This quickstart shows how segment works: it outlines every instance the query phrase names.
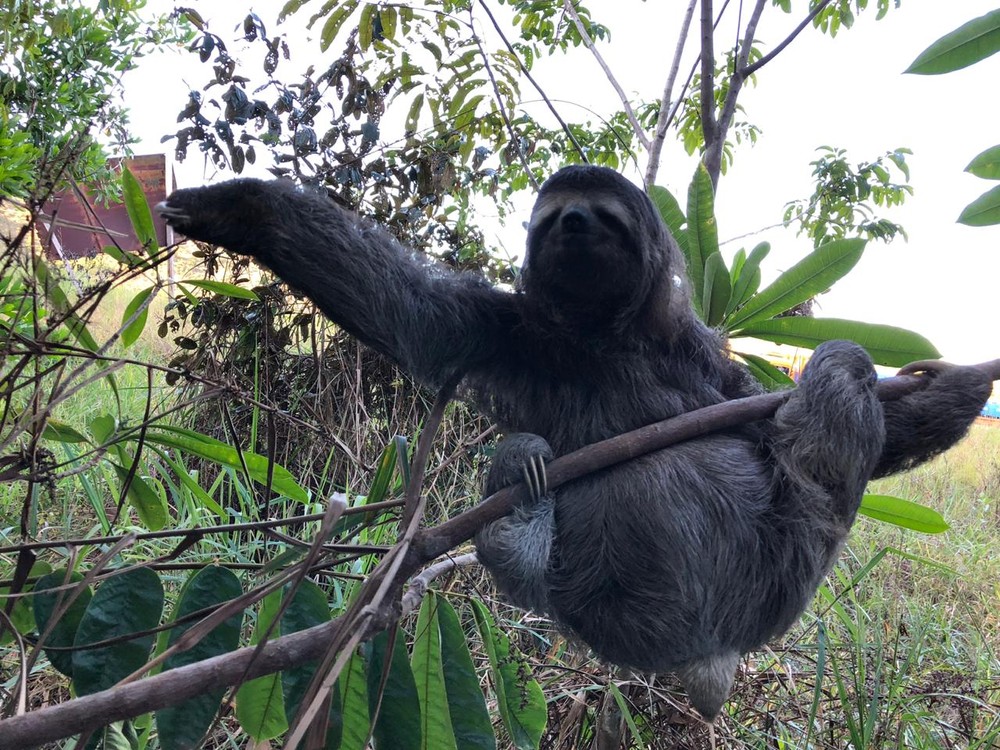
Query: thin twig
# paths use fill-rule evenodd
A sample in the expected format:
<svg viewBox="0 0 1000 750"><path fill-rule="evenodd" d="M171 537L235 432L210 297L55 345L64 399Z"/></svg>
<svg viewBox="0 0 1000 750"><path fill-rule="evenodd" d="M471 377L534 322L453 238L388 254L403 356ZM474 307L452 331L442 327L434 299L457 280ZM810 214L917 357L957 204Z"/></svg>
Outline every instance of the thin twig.
<svg viewBox="0 0 1000 750"><path fill-rule="evenodd" d="M564 7L568 16L572 19L582 40L599 65L621 101L626 115L640 144L648 150L650 146L649 138L638 119L627 96L615 77L613 73L594 43L573 4L572 0L564 0Z"/></svg>

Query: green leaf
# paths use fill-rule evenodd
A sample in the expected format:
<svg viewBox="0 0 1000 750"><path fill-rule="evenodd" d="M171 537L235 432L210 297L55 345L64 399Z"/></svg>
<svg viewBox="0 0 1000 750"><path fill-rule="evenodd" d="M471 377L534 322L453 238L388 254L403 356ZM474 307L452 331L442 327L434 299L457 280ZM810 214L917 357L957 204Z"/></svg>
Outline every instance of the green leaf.
<svg viewBox="0 0 1000 750"><path fill-rule="evenodd" d="M993 188L975 200L964 209L958 218L958 222L970 226L988 226L1000 223L1000 185Z"/></svg>
<svg viewBox="0 0 1000 750"><path fill-rule="evenodd" d="M411 664L416 684L420 707L422 750L449 750L458 748L452 727L442 662L441 634L438 614L441 600L430 590L423 599L418 615Z"/></svg>
<svg viewBox="0 0 1000 750"><path fill-rule="evenodd" d="M286 635L313 627L328 622L331 614L325 593L317 584L305 578L299 585L281 617L281 632ZM298 712L302 701L316 672L318 662L314 661L281 672L281 679L285 713L289 723ZM343 727L340 688L336 683L330 694L331 699L325 746L329 748L340 748ZM289 587L285 587L284 598L288 598Z"/></svg>
<svg viewBox="0 0 1000 750"><path fill-rule="evenodd" d="M73 646L78 628L87 607L92 598L92 592L89 585L78 592L71 588L57 591L47 591L68 584L78 584L84 577L75 571L67 578L67 569L61 568L39 579L34 588L33 606L35 619L40 635L47 629L53 613L72 594L77 593L76 597L54 625L43 645L43 649L52 666L64 675L72 677L72 651L56 649L68 649Z"/></svg>
<svg viewBox="0 0 1000 750"><path fill-rule="evenodd" d="M147 442L157 445L173 448L242 471L240 452L234 447L197 432L163 424L157 424L155 430L150 428L145 437ZM252 479L266 486L270 465L273 473L271 483L272 489L284 496L300 502L308 502L309 495L295 480L288 470L277 464L271 464L267 457L243 450L242 455Z"/></svg>
<svg viewBox="0 0 1000 750"><path fill-rule="evenodd" d="M74 312L70 312L72 305L56 276L52 274L42 259L35 258L35 277L46 298L55 312L64 317L64 324L76 341L86 349L96 352L100 348L89 330L86 322L81 316ZM100 366L106 366L102 362Z"/></svg>
<svg viewBox="0 0 1000 750"><path fill-rule="evenodd" d="M368 655L367 678L369 714L374 715L377 706L379 711L373 734L376 750L422 750L420 705L413 673L408 660L403 631L396 628L392 655L387 654L390 633L386 631L379 632L366 647ZM389 661L389 670L379 706L379 690L387 657Z"/></svg>
<svg viewBox="0 0 1000 750"><path fill-rule="evenodd" d="M541 688L535 680L530 678L530 668L523 656L512 649L508 637L498 630L491 615L482 602L473 598L472 605L477 627L487 652L499 711L510 738L517 750L535 750L538 746L547 721L546 703Z"/></svg>
<svg viewBox="0 0 1000 750"><path fill-rule="evenodd" d="M453 732L459 750L496 750L497 744L488 709L468 646L466 636L456 612L445 597L438 597L438 623L440 628L442 665Z"/></svg>
<svg viewBox="0 0 1000 750"><path fill-rule="evenodd" d="M371 46L373 39L373 28L378 6L372 3L366 3L361 15L358 27L358 42L362 51L366 51Z"/></svg>
<svg viewBox="0 0 1000 750"><path fill-rule="evenodd" d="M92 418L89 422L88 427L91 434L95 441L100 444L107 443L115 433L117 426L117 421L111 414L103 414Z"/></svg>
<svg viewBox="0 0 1000 750"><path fill-rule="evenodd" d="M779 390L796 385L795 381L785 373L763 358L758 356L741 352L734 352L746 363L752 375L769 391Z"/></svg>
<svg viewBox="0 0 1000 750"><path fill-rule="evenodd" d="M334 8L328 17L321 32L321 50L326 51L330 46L338 34L341 28L347 19L356 9L360 0L346 0Z"/></svg>
<svg viewBox="0 0 1000 750"><path fill-rule="evenodd" d="M419 123L419 117L424 101L424 95L421 93L415 96L408 112L405 122L405 133L416 133Z"/></svg>
<svg viewBox="0 0 1000 750"><path fill-rule="evenodd" d="M770 243L762 242L755 247L740 267L738 275L733 283L733 289L727 311L727 315L740 308L759 289L761 278L760 264L770 252Z"/></svg>
<svg viewBox="0 0 1000 750"><path fill-rule="evenodd" d="M687 244L688 240L687 233L684 228L687 220L677 200L668 189L655 185L649 188L649 196L671 234L678 243L683 253L687 258Z"/></svg>
<svg viewBox="0 0 1000 750"><path fill-rule="evenodd" d="M226 691L220 688L157 711L155 717L162 750L183 750L200 747L203 736L211 726ZM225 567L209 566L189 577L182 589L172 620L176 623L200 610L214 608L242 595L242 587L237 577ZM163 666L163 672L234 651L239 645L243 614L240 610L222 622L188 649L168 657ZM199 620L193 619L176 624L170 632L168 645L172 646Z"/></svg>
<svg viewBox="0 0 1000 750"><path fill-rule="evenodd" d="M150 256L155 255L159 249L152 214L140 183L129 170L127 166L123 166L121 180L124 201L127 213L137 238Z"/></svg>
<svg viewBox="0 0 1000 750"><path fill-rule="evenodd" d="M87 648L90 644L151 630L159 624L164 602L163 588L156 574L148 568L136 568L111 577L101 583L86 609L77 629L72 656L73 684L78 695L87 695L108 689L143 666L147 661L153 642L153 634L148 634L96 648Z"/></svg>
<svg viewBox="0 0 1000 750"><path fill-rule="evenodd" d="M397 12L394 7L389 6L383 8L378 11L379 18L381 23L383 38L388 41L393 41L395 37L397 26Z"/></svg>
<svg viewBox="0 0 1000 750"><path fill-rule="evenodd" d="M150 531L158 531L165 526L168 516L168 509L165 494L159 493L136 471L129 483L126 495L132 506L136 511L142 524ZM123 486L128 477L128 470L117 463L111 463L120 481Z"/></svg>
<svg viewBox="0 0 1000 750"><path fill-rule="evenodd" d="M964 170L980 178L994 180L1000 179L1000 144L985 150L977 155Z"/></svg>
<svg viewBox="0 0 1000 750"><path fill-rule="evenodd" d="M778 343L814 349L822 342L832 340L851 340L865 348L877 364L893 367L900 367L916 360L940 358L940 354L927 339L914 332L891 326L831 318L789 317L763 321L743 327L736 335L754 337Z"/></svg>
<svg viewBox="0 0 1000 750"><path fill-rule="evenodd" d="M252 290L228 283L210 280L183 280L178 283L199 288L224 296L235 298L259 301L259 296Z"/></svg>
<svg viewBox="0 0 1000 750"><path fill-rule="evenodd" d="M704 319L705 323L711 327L718 326L724 318L732 293L730 275L721 253L717 251L708 257L705 267L705 287L703 295Z"/></svg>
<svg viewBox="0 0 1000 750"><path fill-rule="evenodd" d="M866 242L860 239L843 239L825 243L783 273L770 285L752 298L726 321L726 330L734 330L755 322L765 320L786 311L828 289L854 267L862 256Z"/></svg>
<svg viewBox="0 0 1000 750"><path fill-rule="evenodd" d="M284 708L281 678L280 674L270 674L248 681L239 687L236 697L236 714L240 725L248 735L258 742L273 739L288 729ZM280 629L274 621L280 607L282 592L278 590L270 593L261 601L260 610L251 640L251 645L256 645L266 638L270 640L280 636Z"/></svg>
<svg viewBox="0 0 1000 750"><path fill-rule="evenodd" d="M917 57L905 72L917 74L937 74L946 73L966 67L982 60L1000 51L1000 10L994 10L965 24L936 41Z"/></svg>
<svg viewBox="0 0 1000 750"><path fill-rule="evenodd" d="M714 192L711 179L703 163L699 163L689 190L688 201L688 215L686 260L688 276L692 286L692 301L697 312L703 317L703 293L705 285L706 262L711 255L719 251L716 219L714 213Z"/></svg>
<svg viewBox="0 0 1000 750"><path fill-rule="evenodd" d="M859 511L863 515L904 528L930 534L942 533L950 528L943 516L934 509L906 500L890 496L867 494L863 496Z"/></svg>
<svg viewBox="0 0 1000 750"><path fill-rule="evenodd" d="M156 287L149 287L136 294L126 307L122 315L122 325L126 327L122 330L121 339L124 347L128 348L137 341L145 327L148 316L148 306L147 301ZM135 319L126 326L127 321L131 319L135 315Z"/></svg>
<svg viewBox="0 0 1000 750"><path fill-rule="evenodd" d="M69 425L50 418L46 422L42 435L44 439L67 443L72 443L89 442L87 437Z"/></svg>
<svg viewBox="0 0 1000 750"><path fill-rule="evenodd" d="M338 679L341 686L341 701L343 708L343 733L340 750L366 750L370 723L368 701L367 685L364 660L360 653L354 653Z"/></svg>

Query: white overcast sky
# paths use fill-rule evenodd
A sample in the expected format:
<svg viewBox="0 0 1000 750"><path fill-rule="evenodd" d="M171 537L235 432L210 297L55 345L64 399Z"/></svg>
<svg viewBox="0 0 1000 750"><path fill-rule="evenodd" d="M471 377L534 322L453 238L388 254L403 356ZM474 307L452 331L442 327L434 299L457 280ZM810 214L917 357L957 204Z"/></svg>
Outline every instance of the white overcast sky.
<svg viewBox="0 0 1000 750"><path fill-rule="evenodd" d="M1000 227L971 229L954 223L963 207L995 184L962 172L971 158L1000 141L1000 54L965 70L943 76L903 76L902 72L929 43L966 21L995 9L995 0L938 1L908 0L877 23L870 9L833 40L809 28L759 74L757 88L748 88L741 99L748 119L763 130L757 146L739 148L735 165L720 183L717 206L721 239L739 236L779 222L786 202L811 193L810 162L821 144L847 148L852 161L874 158L891 148L908 147L915 153L909 158L915 195L903 206L884 215L906 227L910 242L872 243L855 271L820 299L820 314L903 326L927 335L952 362L972 363L1000 357L996 301L1000 296ZM610 26L613 40L601 50L626 93L651 99L660 96L680 23L681 0L589 0L594 19ZM126 97L139 143L136 154L172 149L159 137L176 129L174 118L185 102L189 84L201 85L207 73L189 58L167 52L148 58L126 78ZM607 113L619 106L612 89L590 54L580 48L567 59L539 59L533 72L550 97ZM765 272L778 273L810 250L808 240L778 229L725 247L728 254L766 238L774 245ZM273 32L273 18L282 1L251 4L192 3L224 38L248 9L255 9ZM695 164L676 147L665 154L658 180L683 200ZM769 7L757 34L765 52L778 43L799 18ZM193 149L177 176L182 187L218 178ZM293 65L324 64L333 58L314 43L293 47ZM519 226L510 226L502 240L517 253L521 242ZM580 118L573 104L558 105L567 120ZM172 4L152 0L150 8L169 8ZM535 97L524 87L525 100Z"/></svg>

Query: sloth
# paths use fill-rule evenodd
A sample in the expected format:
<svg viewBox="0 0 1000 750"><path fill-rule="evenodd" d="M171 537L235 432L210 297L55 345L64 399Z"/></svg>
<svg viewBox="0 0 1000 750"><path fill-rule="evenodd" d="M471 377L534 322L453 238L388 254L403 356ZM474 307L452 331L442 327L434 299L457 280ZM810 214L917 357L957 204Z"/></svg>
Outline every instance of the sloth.
<svg viewBox="0 0 1000 750"><path fill-rule="evenodd" d="M531 215L525 260L515 290L495 288L478 276L436 266L326 198L281 181L240 180L175 192L157 208L176 231L253 257L310 298L330 319L431 387L461 378L464 393L508 434L495 453L485 486L486 494L533 476L531 497L513 513L481 529L475 538L479 559L513 603L546 615L606 661L642 672L676 672L696 709L711 722L727 699L740 657L786 631L805 609L844 544L868 479L916 466L961 439L991 393L991 379L976 368L924 363L925 389L885 405L876 399L873 361L859 345L842 341L821 344L807 365L797 387L773 418L681 443L547 490L537 468L553 457L673 416L762 390L717 332L703 324L693 310L681 252L645 193L611 169L573 165L556 172L542 187Z"/></svg>

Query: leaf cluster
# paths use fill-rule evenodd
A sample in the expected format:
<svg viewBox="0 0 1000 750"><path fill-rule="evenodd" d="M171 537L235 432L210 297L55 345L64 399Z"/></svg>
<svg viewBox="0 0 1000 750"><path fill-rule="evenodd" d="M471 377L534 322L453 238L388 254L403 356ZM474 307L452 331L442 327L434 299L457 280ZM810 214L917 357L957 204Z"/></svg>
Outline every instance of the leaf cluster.
<svg viewBox="0 0 1000 750"><path fill-rule="evenodd" d="M936 75L955 71L983 61L1000 51L1000 10L994 10L963 25L942 37L921 53L905 72L926 75ZM986 192L970 204L961 213L957 221L970 226L987 226L1000 224L1000 185ZM985 150L974 158L965 169L973 175L988 180L1000 180L1000 145Z"/></svg>

